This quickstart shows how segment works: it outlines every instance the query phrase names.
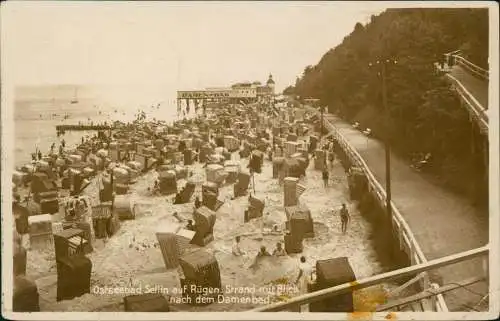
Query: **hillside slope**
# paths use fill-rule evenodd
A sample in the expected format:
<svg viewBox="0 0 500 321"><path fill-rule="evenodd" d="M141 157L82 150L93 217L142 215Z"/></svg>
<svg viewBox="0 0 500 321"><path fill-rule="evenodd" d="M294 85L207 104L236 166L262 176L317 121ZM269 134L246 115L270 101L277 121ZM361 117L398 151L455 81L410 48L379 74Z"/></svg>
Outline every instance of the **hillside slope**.
<svg viewBox="0 0 500 321"><path fill-rule="evenodd" d="M478 65L487 68L488 54L488 9L390 9L377 16L373 16L366 26L358 23L352 33L345 37L341 44L327 52L316 65L306 67L294 86L286 90L302 97L315 97L321 99L321 103L347 120L360 122L362 126L371 128L376 137L389 137L394 150L409 158L414 153L432 153L434 161L431 173L445 184L484 203L487 198L487 175L486 156L480 150L485 138L480 136L464 108L460 108L460 101L452 91L448 82L434 69L434 64L447 52L462 49L463 55ZM386 69L387 99L387 114L382 103L382 83L376 61L386 59L398 62L389 64ZM384 115L389 117L385 123Z"/></svg>

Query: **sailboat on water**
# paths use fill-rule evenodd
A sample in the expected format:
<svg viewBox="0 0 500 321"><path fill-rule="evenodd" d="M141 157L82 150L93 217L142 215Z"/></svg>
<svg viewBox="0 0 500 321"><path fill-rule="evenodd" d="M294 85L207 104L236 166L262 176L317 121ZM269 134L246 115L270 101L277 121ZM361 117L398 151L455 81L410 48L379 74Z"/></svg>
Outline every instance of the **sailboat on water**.
<svg viewBox="0 0 500 321"><path fill-rule="evenodd" d="M78 92L78 88L75 88L74 96L72 100L71 99L71 104L75 104L78 103L78 98L77 96Z"/></svg>

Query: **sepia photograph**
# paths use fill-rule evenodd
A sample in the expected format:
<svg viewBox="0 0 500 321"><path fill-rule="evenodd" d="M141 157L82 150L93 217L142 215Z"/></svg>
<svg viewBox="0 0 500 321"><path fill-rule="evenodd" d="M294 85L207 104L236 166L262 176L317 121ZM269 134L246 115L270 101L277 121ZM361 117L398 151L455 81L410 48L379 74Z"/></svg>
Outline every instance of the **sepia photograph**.
<svg viewBox="0 0 500 321"><path fill-rule="evenodd" d="M384 320L487 319L499 317L499 250L498 6L497 2L271 1L81 1L7 1L1 5L2 315L8 319L22 320L263 319Z"/></svg>

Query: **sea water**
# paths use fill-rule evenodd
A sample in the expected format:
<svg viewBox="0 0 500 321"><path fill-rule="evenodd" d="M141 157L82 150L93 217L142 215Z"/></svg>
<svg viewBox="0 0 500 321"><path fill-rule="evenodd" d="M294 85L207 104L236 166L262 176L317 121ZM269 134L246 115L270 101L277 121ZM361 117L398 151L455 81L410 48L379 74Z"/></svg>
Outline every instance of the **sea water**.
<svg viewBox="0 0 500 321"><path fill-rule="evenodd" d="M60 143L63 139L70 148L81 142L81 137L95 135L97 131L68 131L63 135L57 136L56 125L81 123L85 124L121 121L132 121L136 116L139 110L146 112L148 119L154 118L171 122L178 119L175 96L167 92L129 88L120 88L62 85L58 86L17 87L14 94L13 131L12 151L7 151L7 155L14 155L15 166L21 166L31 161L31 154L35 152L37 148L45 154L50 150L51 145L55 142L55 149L57 153ZM76 103L70 103L74 98L78 99ZM190 108L191 115L194 108Z"/></svg>

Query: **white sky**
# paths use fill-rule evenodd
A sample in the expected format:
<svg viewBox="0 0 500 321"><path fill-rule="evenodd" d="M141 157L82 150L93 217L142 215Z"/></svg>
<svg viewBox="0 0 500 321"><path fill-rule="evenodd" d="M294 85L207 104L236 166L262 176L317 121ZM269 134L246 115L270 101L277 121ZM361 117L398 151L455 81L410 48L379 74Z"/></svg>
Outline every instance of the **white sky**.
<svg viewBox="0 0 500 321"><path fill-rule="evenodd" d="M123 85L141 84L147 86L181 89L195 89L213 86L225 86L237 81L256 80L265 81L269 73L273 73L277 89L281 90L295 81L306 65L316 64L325 52L341 42L344 37L352 31L356 22L367 23L371 14L380 13L387 4L372 2L364 3L306 2L186 2L182 3L166 2L121 3L115 2L98 3L92 2L62 3L40 2L17 2L2 7L4 39L3 45L9 80L15 85L50 84L100 84Z"/></svg>

